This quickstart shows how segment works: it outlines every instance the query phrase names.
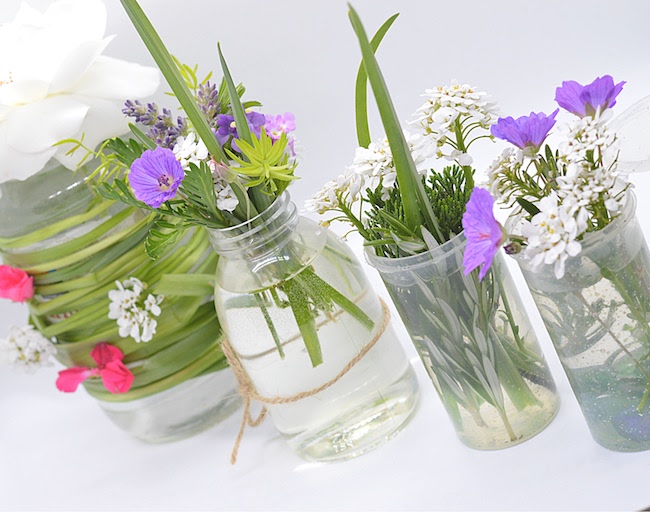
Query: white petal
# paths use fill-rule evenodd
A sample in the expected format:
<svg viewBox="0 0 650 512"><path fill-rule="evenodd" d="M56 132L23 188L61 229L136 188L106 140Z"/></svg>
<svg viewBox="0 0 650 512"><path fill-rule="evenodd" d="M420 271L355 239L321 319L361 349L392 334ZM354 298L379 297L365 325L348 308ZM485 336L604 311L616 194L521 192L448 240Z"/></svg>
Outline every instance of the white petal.
<svg viewBox="0 0 650 512"><path fill-rule="evenodd" d="M78 95L117 100L120 105L127 99L147 97L154 93L160 84L160 74L157 69L100 55L88 69L81 79L71 90Z"/></svg>
<svg viewBox="0 0 650 512"><path fill-rule="evenodd" d="M38 102L14 109L8 116L6 120L7 128L7 143L18 151L30 153L43 151L62 139L77 133L89 109L87 105L68 95L50 97Z"/></svg>
<svg viewBox="0 0 650 512"><path fill-rule="evenodd" d="M38 152L28 153L20 152L7 143L7 123L0 123L0 182L11 180L24 180L41 170L56 152L56 148L50 147Z"/></svg>
<svg viewBox="0 0 650 512"><path fill-rule="evenodd" d="M112 37L99 41L86 41L80 44L69 52L57 68L49 87L49 94L54 94L68 90L78 82L106 47L112 39Z"/></svg>

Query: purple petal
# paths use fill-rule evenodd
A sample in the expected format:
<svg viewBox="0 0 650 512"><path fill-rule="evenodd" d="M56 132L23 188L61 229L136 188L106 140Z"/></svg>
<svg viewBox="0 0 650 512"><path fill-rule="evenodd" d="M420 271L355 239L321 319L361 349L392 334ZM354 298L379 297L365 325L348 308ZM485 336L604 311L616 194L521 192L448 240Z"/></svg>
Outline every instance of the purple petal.
<svg viewBox="0 0 650 512"><path fill-rule="evenodd" d="M574 81L563 81L561 87L556 88L555 100L560 107L580 117L584 117L586 115L585 104L581 96L583 91L583 86Z"/></svg>
<svg viewBox="0 0 650 512"><path fill-rule="evenodd" d="M141 157L135 160L131 166L129 174L129 183L137 199L154 208L158 208L162 203L174 197L179 186L184 178L184 172L181 165L169 148L158 147L154 150L146 150Z"/></svg>
<svg viewBox="0 0 650 512"><path fill-rule="evenodd" d="M483 265L479 273L479 280L483 279L490 267L494 257L507 238L504 234L503 229L498 221L494 218L493 209L494 200L487 190L479 188L474 188L466 207L462 222L467 243L464 254L463 263L465 276L481 265Z"/></svg>

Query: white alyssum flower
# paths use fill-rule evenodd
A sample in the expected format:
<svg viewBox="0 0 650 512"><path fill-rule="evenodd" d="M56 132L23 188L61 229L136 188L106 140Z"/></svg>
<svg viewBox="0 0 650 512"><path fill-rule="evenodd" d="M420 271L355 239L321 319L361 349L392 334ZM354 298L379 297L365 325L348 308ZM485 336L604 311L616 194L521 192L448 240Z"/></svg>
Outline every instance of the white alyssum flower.
<svg viewBox="0 0 650 512"><path fill-rule="evenodd" d="M448 141L448 137L455 140L453 132L455 122L467 120L486 130L497 121L497 113L496 103L490 100L490 95L466 84L460 84L455 80L448 86L441 86L425 90L426 101L413 115L417 118L413 122L419 124L423 131L426 139L432 146L436 157L456 160L462 165L471 165L471 157L457 149L445 153L444 147Z"/></svg>
<svg viewBox="0 0 650 512"><path fill-rule="evenodd" d="M544 265L553 264L556 278L561 279L565 272L565 262L569 256L573 257L580 253L582 246L576 239L588 227L584 218L577 218L572 215L567 207L560 203L557 195L553 192L548 196L542 198L537 205L540 210L530 221L524 222L521 230L523 236L527 237L527 245L524 251L524 257L530 261L531 269L535 272L539 271Z"/></svg>
<svg viewBox="0 0 650 512"><path fill-rule="evenodd" d="M359 190L369 189L374 190L382 183L382 199L388 199L390 190L395 188L397 176L389 143L386 137L370 144L367 148L357 148L353 163L347 169L352 184L355 175L360 178ZM426 174L426 168L422 166L427 157L422 150L423 137L418 134L412 134L405 130L404 135L419 174Z"/></svg>
<svg viewBox="0 0 650 512"><path fill-rule="evenodd" d="M586 116L582 118L576 118L571 122L558 127L562 138L558 146L561 161L567 165L568 174L573 174L579 172L581 166L587 159L588 152L593 152L596 157L600 155L605 157L615 151L616 134L609 129L606 123L608 115L601 115L593 117Z"/></svg>
<svg viewBox="0 0 650 512"><path fill-rule="evenodd" d="M209 156L208 150L202 140L198 138L194 132L189 132L187 137L179 137L173 149L173 152L176 158L181 164L184 170L188 170L191 164L197 165L201 162L207 160Z"/></svg>
<svg viewBox="0 0 650 512"><path fill-rule="evenodd" d="M345 173L330 181L309 200L305 202L304 206L307 211L322 214L328 211L339 209L341 198L347 205L351 204L358 200L362 191L368 189L375 190L381 182L382 188L382 199L388 199L389 191L395 187L397 176L388 140L384 138L370 144L368 148L360 147L356 149L353 163L345 169ZM416 168L421 175L426 174L427 170L423 165L426 159L423 149L423 138L418 134L412 134L404 130L404 136L409 146Z"/></svg>
<svg viewBox="0 0 650 512"><path fill-rule="evenodd" d="M211 160L208 165L212 171L213 177L213 181L217 198L217 208L221 210L231 212L235 210L239 204L239 200L227 179L229 176L236 180L236 178L225 164L215 162L214 160Z"/></svg>
<svg viewBox="0 0 650 512"><path fill-rule="evenodd" d="M507 177L507 174L515 171L523 165L523 150L512 148L506 148L499 157L492 162L487 171L487 187L495 199L495 201L502 201L509 204L510 200L507 192L510 181Z"/></svg>
<svg viewBox="0 0 650 512"><path fill-rule="evenodd" d="M156 332L157 322L153 317L160 316L161 310L160 305L164 298L161 294L157 296L149 294L142 300L142 296L146 286L143 282L133 276L123 282L115 281L117 289L108 291L108 296L110 300L108 318L116 320L119 328L119 336L124 337L131 337L137 342L146 342L151 340Z"/></svg>
<svg viewBox="0 0 650 512"><path fill-rule="evenodd" d="M106 139L128 132L128 121L121 111L124 98L148 96L156 90L160 80L158 70L101 55L113 37L104 37L106 22L106 8L100 0L60 0L52 3L44 13L23 3L13 22L0 25L0 46L3 50L0 64L0 182L13 179L24 180L42 169L49 160L53 159L73 170L84 156L82 150L66 156L70 146L52 146L63 138L83 139L86 146L93 148Z"/></svg>
<svg viewBox="0 0 650 512"><path fill-rule="evenodd" d="M21 327L11 326L8 339L0 339L0 350L4 359L15 366L29 373L32 373L42 366L52 366L51 358L56 352L54 345L31 325Z"/></svg>

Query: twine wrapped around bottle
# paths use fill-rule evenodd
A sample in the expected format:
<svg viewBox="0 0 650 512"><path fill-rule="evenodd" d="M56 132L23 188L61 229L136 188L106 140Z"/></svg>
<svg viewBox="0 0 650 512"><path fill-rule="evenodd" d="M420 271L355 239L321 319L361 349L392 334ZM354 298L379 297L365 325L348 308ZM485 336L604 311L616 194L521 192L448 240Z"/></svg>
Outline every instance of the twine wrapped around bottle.
<svg viewBox="0 0 650 512"><path fill-rule="evenodd" d="M348 362L334 378L313 389L284 397L266 397L259 394L230 343L226 337L222 342L222 349L235 376L239 386L239 392L244 401L244 412L239 432L235 441L230 460L231 464L235 465L240 446L246 426L256 427L262 423L268 411L264 406L257 418L253 418L250 411L251 401L255 400L267 405L275 405L291 403L313 396L330 387L337 382L346 374L374 347L385 331L389 323L391 314L385 302L380 299L383 313L382 322L374 336L360 351L355 357Z"/></svg>

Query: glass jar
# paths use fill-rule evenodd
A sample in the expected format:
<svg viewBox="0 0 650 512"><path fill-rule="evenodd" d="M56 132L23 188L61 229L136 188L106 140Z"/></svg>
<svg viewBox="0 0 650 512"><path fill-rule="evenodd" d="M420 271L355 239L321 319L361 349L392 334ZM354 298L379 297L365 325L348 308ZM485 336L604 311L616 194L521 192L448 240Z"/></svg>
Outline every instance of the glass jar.
<svg viewBox="0 0 650 512"><path fill-rule="evenodd" d="M204 230L194 230L158 261L151 261L144 252L143 241L153 219L139 210L104 200L94 193L84 171L74 173L52 161L43 170L24 181L11 180L0 184L0 254L6 264L21 268L34 277L35 295L29 303L32 322L45 337L56 340L57 359L68 367L78 366L95 367L90 352L97 343L106 342L119 347L125 355L124 361L135 377L131 390L123 394L111 395L97 378L88 380L83 384L114 422L132 435L145 441L158 442L180 439L204 429L223 419L241 402L236 393L236 384L220 349L222 334L210 294L202 297L166 297L161 306L163 310L154 339L147 343L137 343L131 338L120 338L115 320L108 319L109 304L108 291L116 287L115 282L136 276L153 289L165 273L213 272L217 262Z"/></svg>
<svg viewBox="0 0 650 512"><path fill-rule="evenodd" d="M543 430L556 415L559 405L559 397L534 333L501 254L496 256L488 274L479 283L476 272L464 276L462 264L466 240L462 233L433 250L403 258L378 257L369 247L366 251L367 262L378 270L390 294L461 441L469 447L486 450L506 448L525 441Z"/></svg>
<svg viewBox="0 0 650 512"><path fill-rule="evenodd" d="M650 324L650 254L635 214L635 196L628 190L625 206L620 216L602 230L586 234L581 242L582 250L577 256L566 260L564 277L556 280L552 264L546 266L534 273L522 255L515 256L547 328L594 439L604 447L617 451L638 451L650 449ZM515 231L518 224L514 219L511 223Z"/></svg>
<svg viewBox="0 0 650 512"><path fill-rule="evenodd" d="M319 224L297 215L296 208L285 191L269 208L247 223L227 229L209 231L213 245L220 256L216 276L215 301L218 314L229 342L259 395L271 398L287 398L313 390L332 380L369 344L376 341L368 353L337 381L317 394L289 403L268 405L269 413L275 425L296 452L307 460L326 461L344 460L361 454L383 443L402 428L413 413L417 399L417 381L392 328L383 321L385 315L381 302L368 283L358 261L346 245ZM305 312L316 334L323 363L314 365L306 346L304 328L296 320Z"/></svg>

